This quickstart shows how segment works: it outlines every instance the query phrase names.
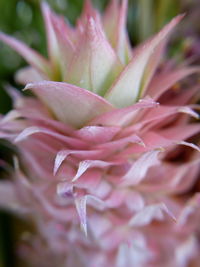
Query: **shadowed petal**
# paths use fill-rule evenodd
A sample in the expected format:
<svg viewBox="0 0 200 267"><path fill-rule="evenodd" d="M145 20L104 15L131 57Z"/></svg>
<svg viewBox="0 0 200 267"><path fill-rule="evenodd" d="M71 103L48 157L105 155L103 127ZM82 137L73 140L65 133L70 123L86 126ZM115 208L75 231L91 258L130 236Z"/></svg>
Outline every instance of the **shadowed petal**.
<svg viewBox="0 0 200 267"><path fill-rule="evenodd" d="M180 80L181 80L188 76L189 75L193 74L196 72L200 72L200 68L196 67L186 67L188 68L184 68L171 71L172 72L158 74L152 81L148 89L148 93L153 99L157 99L166 91L172 86Z"/></svg>

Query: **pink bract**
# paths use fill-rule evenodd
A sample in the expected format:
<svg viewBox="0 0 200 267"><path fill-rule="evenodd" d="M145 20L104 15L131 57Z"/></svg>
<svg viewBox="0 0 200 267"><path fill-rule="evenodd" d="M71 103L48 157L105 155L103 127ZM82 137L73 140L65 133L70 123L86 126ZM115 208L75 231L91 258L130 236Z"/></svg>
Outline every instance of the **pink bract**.
<svg viewBox="0 0 200 267"><path fill-rule="evenodd" d="M200 162L198 140L195 145L192 138L199 133L200 127L196 122L199 106L195 104L199 88L195 83L195 79L190 78L189 87L181 81L190 75L198 73L200 69L196 66L176 66L164 58L165 47L171 33L184 16L179 15L166 25L158 34L132 50L126 31L127 1L112 0L102 16L87 0L82 14L74 28L65 22L63 18L53 13L46 3L41 4L46 27L48 48L48 60L19 41L1 32L0 39L9 45L25 58L30 65L17 73L16 79L26 86L24 90L31 90L35 96L24 96L14 90L9 90L13 98L14 109L0 119L0 137L7 139L18 147L20 154L19 160L15 158L15 171L11 181L1 181L0 186L0 205L35 223L36 233L30 235L27 241L30 245L22 244L20 250L21 256L25 258L30 266L103 267L115 266L120 267L170 267L199 266L199 241L200 197L198 193L192 194L192 190L198 179ZM175 88L179 81L180 89Z"/></svg>

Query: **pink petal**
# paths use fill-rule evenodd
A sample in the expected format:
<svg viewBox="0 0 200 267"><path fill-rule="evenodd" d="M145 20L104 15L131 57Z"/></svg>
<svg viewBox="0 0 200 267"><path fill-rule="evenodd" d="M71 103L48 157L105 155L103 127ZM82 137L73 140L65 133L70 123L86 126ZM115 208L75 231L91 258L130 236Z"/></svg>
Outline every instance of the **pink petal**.
<svg viewBox="0 0 200 267"><path fill-rule="evenodd" d="M186 164L185 162L184 165L185 166L180 166L176 171L172 181L170 184L171 189L172 188L171 192L179 193L186 192L195 182L198 175L199 167L198 167L200 160L200 159L196 159L198 160L194 160ZM188 178L189 176L189 180Z"/></svg>
<svg viewBox="0 0 200 267"><path fill-rule="evenodd" d="M94 8L93 4L91 0L85 0L83 4L83 8L82 13L80 17L77 22L77 28L79 28L80 32L83 32L85 27L86 27L87 22L89 17L91 17L95 19L96 20L100 20L100 14L98 10Z"/></svg>
<svg viewBox="0 0 200 267"><path fill-rule="evenodd" d="M199 132L200 132L200 128L199 124L198 124L192 123L194 124L184 125L177 125L173 127L169 127L165 129L157 131L157 133L166 138L177 140L183 140L187 139L191 137Z"/></svg>
<svg viewBox="0 0 200 267"><path fill-rule="evenodd" d="M91 143L102 143L106 142L111 141L114 136L119 132L121 128L117 127L112 127L94 126L86 126L75 132L76 136L82 139Z"/></svg>
<svg viewBox="0 0 200 267"><path fill-rule="evenodd" d="M131 135L127 137L123 138L113 141L102 144L95 146L95 149L107 149L116 150L128 145L129 144L136 143L140 145L145 146L145 145L142 139L136 135L134 134Z"/></svg>
<svg viewBox="0 0 200 267"><path fill-rule="evenodd" d="M123 0L120 7L119 6L119 2L121 1L111 0L107 8L103 17L103 25L105 29L106 34L109 40L119 57L122 63L124 63L124 64L128 62L130 58L131 52L130 44L129 43L126 29L128 1L127 0Z"/></svg>
<svg viewBox="0 0 200 267"><path fill-rule="evenodd" d="M3 181L3 179L0 183L0 205L1 209L9 210L15 212L17 212L19 216L19 214L23 214L26 210L20 202L17 196L17 193L15 184L8 181Z"/></svg>
<svg viewBox="0 0 200 267"><path fill-rule="evenodd" d="M168 104L173 105L177 105L181 106L186 105L192 102L193 103L199 102L198 101L199 97L198 96L199 89L199 85L195 85L194 87L191 87L186 90L185 90L179 94L179 97L175 97L170 99L170 103Z"/></svg>
<svg viewBox="0 0 200 267"><path fill-rule="evenodd" d="M144 91L156 69L159 61L162 55L162 49L160 49L160 46L164 46L170 33L175 26L179 23L183 16L181 15L175 18L160 31L157 35L146 42L136 50L134 55L131 61L120 75L109 91L107 92L106 97L111 103L118 107L123 107L128 106L135 102L140 97L142 92Z"/></svg>
<svg viewBox="0 0 200 267"><path fill-rule="evenodd" d="M189 115L195 118L198 118L198 114L192 110L189 106L182 106L184 107L178 106L172 106L160 105L155 109L149 110L149 112L144 114L141 115L143 115L142 119L138 118L138 123L136 123L131 127L130 127L129 131L132 130L137 130L142 128L146 125L145 129L146 131L156 125L161 127L161 124L165 125L165 124L170 122L171 119L173 121L175 117L174 116L179 113L184 113Z"/></svg>
<svg viewBox="0 0 200 267"><path fill-rule="evenodd" d="M65 80L66 74L69 68L75 49L74 45L70 39L69 38L69 30L64 20L64 18L55 16L52 17L52 22L54 29L55 34L57 39L59 51L59 63L61 67L62 75L62 80Z"/></svg>
<svg viewBox="0 0 200 267"><path fill-rule="evenodd" d="M42 3L42 9L45 22L47 35L48 51L51 62L54 69L54 80L64 80L68 66L71 61L74 51L74 47L68 36L69 36L69 29L64 20L64 18L58 16L52 12L46 2Z"/></svg>
<svg viewBox="0 0 200 267"><path fill-rule="evenodd" d="M112 194L111 192L111 196L109 196L109 198L105 200L105 203L107 207L112 208L119 208L119 206L121 206L124 200L125 196L124 192L118 191L115 190Z"/></svg>
<svg viewBox="0 0 200 267"><path fill-rule="evenodd" d="M65 182L62 182L58 184L57 187L57 192L58 196L66 198L67 196L67 198L72 197L74 196L73 189L74 185L73 187L73 184Z"/></svg>
<svg viewBox="0 0 200 267"><path fill-rule="evenodd" d="M0 121L0 124L2 128L3 124L5 124L10 121L12 121L19 118L21 115L19 111L15 110L12 110L8 112Z"/></svg>
<svg viewBox="0 0 200 267"><path fill-rule="evenodd" d="M102 150L62 150L57 153L54 165L54 175L55 175L63 162L69 155L74 155L78 158L83 159L87 158L88 159L93 159L106 157L109 154Z"/></svg>
<svg viewBox="0 0 200 267"><path fill-rule="evenodd" d="M163 216L166 214L174 220L176 221L176 218L173 216L164 203L158 203L160 204L155 204L144 207L144 209L143 209L137 213L132 218L129 222L129 225L132 227L138 227L145 226L149 224L154 220L156 220L163 221L165 217Z"/></svg>
<svg viewBox="0 0 200 267"><path fill-rule="evenodd" d="M27 46L23 43L14 38L10 37L7 35L3 33L0 33L0 39L20 54L27 62L38 70L48 75L50 74L50 68L49 64L47 60L32 49Z"/></svg>
<svg viewBox="0 0 200 267"><path fill-rule="evenodd" d="M101 124L105 126L126 126L134 119L137 114L138 111L142 109L149 108L157 107L159 105L154 100L150 99L141 99L139 102L131 106L126 108L116 109L105 114L99 116L92 120L89 124L92 125L97 124Z"/></svg>
<svg viewBox="0 0 200 267"><path fill-rule="evenodd" d="M96 203L99 207L99 203L101 205L103 205L102 201L95 197L90 195L86 195L84 196L75 198L75 203L78 214L80 219L81 225L81 227L86 236L87 236L87 217L86 208L87 202L88 200L92 200L93 203L94 201L94 207ZM90 204L92 204L91 202Z"/></svg>
<svg viewBox="0 0 200 267"><path fill-rule="evenodd" d="M149 168L156 165L160 164L160 162L158 159L158 154L162 151L158 150L154 150L152 151L146 152L146 153L139 157L139 159L134 162L132 166L127 173L123 176L123 180L122 184L125 185L136 185L142 181L145 177Z"/></svg>
<svg viewBox="0 0 200 267"><path fill-rule="evenodd" d="M180 112L187 114L196 119L199 119L199 114L193 110L188 106L185 106L181 107L177 110Z"/></svg>
<svg viewBox="0 0 200 267"><path fill-rule="evenodd" d="M63 142L69 144L74 147L81 148L82 146L82 148L86 147L86 144L82 141L72 137L66 136L63 135L55 132L51 130L39 127L33 126L25 129L19 134L15 140L15 142L20 142L27 138L28 137L34 134L40 133L45 134L46 134Z"/></svg>
<svg viewBox="0 0 200 267"><path fill-rule="evenodd" d="M78 178L75 182L76 187L81 189L82 190L86 190L88 192L96 192L100 184L102 177L102 170L101 170L97 168L93 168L95 169L90 169Z"/></svg>
<svg viewBox="0 0 200 267"><path fill-rule="evenodd" d="M177 145L180 140L169 139L163 136L158 134L157 132L149 131L142 136L143 143L144 141L145 146L133 145L125 149L124 150L124 151L120 153L120 157L122 158L133 153L143 153L152 150L157 149L161 149L169 147L175 145Z"/></svg>
<svg viewBox="0 0 200 267"><path fill-rule="evenodd" d="M143 195L136 191L132 191L127 194L126 193L126 197L125 202L128 208L131 212L137 212L143 209L145 205L145 201Z"/></svg>
<svg viewBox="0 0 200 267"><path fill-rule="evenodd" d="M26 67L24 68L19 70L15 75L15 80L19 83L25 85L31 82L38 82L43 80L47 80L48 78L40 72L39 72L34 68L30 67Z"/></svg>
<svg viewBox="0 0 200 267"><path fill-rule="evenodd" d="M176 261L177 266L182 267L186 267L190 265L191 261L199 255L199 246L197 238L193 235L191 235L187 240L180 245L179 245L175 251L175 255Z"/></svg>
<svg viewBox="0 0 200 267"><path fill-rule="evenodd" d="M186 204L184 208L182 210L177 221L177 229L181 227L181 228L185 226L187 228L192 226L193 228L195 225L195 224L199 225L198 222L200 220L196 218L199 218L200 212L199 214L200 208L200 193L196 193Z"/></svg>
<svg viewBox="0 0 200 267"><path fill-rule="evenodd" d="M53 206L47 198L46 199L43 193L40 192L42 191L37 189L39 188L32 188L34 195L34 196L41 206L53 219L58 220L63 223L67 223L67 222L71 221L72 216L76 215L75 214L72 209L70 210L69 208L69 213L66 212L66 209L62 208L59 208L54 205Z"/></svg>
<svg viewBox="0 0 200 267"><path fill-rule="evenodd" d="M47 34L48 53L49 57L53 67L54 67L54 74L52 75L60 75L58 74L59 70L59 48L56 36L52 22L52 17L55 16L51 10L46 2L42 2L42 11L45 23L45 26Z"/></svg>
<svg viewBox="0 0 200 267"><path fill-rule="evenodd" d="M198 146L192 143L184 141L174 141L175 144L187 146L192 148L198 151L199 153L200 151L200 146Z"/></svg>
<svg viewBox="0 0 200 267"><path fill-rule="evenodd" d="M86 122L97 116L105 112L112 110L114 108L108 102L99 96L88 91L70 84L65 83L53 82L44 81L39 83L29 84L25 87L25 90L30 89L38 95L38 96L54 114L57 118L63 122L71 125L77 127L83 126Z"/></svg>
<svg viewBox="0 0 200 267"><path fill-rule="evenodd" d="M80 39L80 44L78 45L73 58L65 81L79 86L86 89L94 92L100 95L104 94L121 70L121 65L116 56L115 53L105 37L100 24L98 20L94 20L91 16L88 20L87 25L85 31Z"/></svg>
<svg viewBox="0 0 200 267"><path fill-rule="evenodd" d="M186 67L188 68L183 68L175 70L165 73L161 73L155 76L155 77L150 84L147 92L153 99L157 99L165 92L170 88L176 83L180 80L181 80L190 75L196 72L199 72L200 70L198 67Z"/></svg>
<svg viewBox="0 0 200 267"><path fill-rule="evenodd" d="M72 181L73 182L80 178L80 176L84 173L90 168L105 168L113 165L117 165L121 163L119 162L108 162L100 160L86 160L79 163L79 165L78 170L75 176Z"/></svg>
<svg viewBox="0 0 200 267"><path fill-rule="evenodd" d="M200 148L194 144L183 141L182 142L182 138L179 139L178 136L173 136L173 138L166 138L166 137L161 135L156 132L157 133L151 132L150 132L143 137L144 142L145 142L147 150L148 149L163 148L168 147L174 145L183 145L191 147L196 150L199 151Z"/></svg>
<svg viewBox="0 0 200 267"><path fill-rule="evenodd" d="M152 251L147 247L146 242L143 236L137 232L138 233L134 233L135 238L132 240L130 240L128 244L126 243L121 243L119 247L116 262L116 267L120 267L135 266L133 267L147 266L148 262L150 262L153 255Z"/></svg>

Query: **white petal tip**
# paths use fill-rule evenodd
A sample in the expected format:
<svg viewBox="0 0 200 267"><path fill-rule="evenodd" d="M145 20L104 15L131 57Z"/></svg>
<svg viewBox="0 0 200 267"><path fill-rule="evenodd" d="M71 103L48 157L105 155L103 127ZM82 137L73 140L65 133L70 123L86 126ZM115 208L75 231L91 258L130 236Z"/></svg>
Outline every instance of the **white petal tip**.
<svg viewBox="0 0 200 267"><path fill-rule="evenodd" d="M87 230L87 225L85 225L81 224L81 229L87 238L88 235Z"/></svg>
<svg viewBox="0 0 200 267"><path fill-rule="evenodd" d="M33 83L28 83L23 90L24 91L32 88L33 87Z"/></svg>

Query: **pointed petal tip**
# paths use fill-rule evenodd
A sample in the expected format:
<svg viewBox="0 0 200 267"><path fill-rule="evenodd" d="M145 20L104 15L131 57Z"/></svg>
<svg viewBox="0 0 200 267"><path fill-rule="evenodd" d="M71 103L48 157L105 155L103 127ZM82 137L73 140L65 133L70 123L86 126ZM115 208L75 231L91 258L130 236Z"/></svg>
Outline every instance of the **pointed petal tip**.
<svg viewBox="0 0 200 267"><path fill-rule="evenodd" d="M195 150L199 152L200 152L200 146L194 144L189 142L183 141L175 141L177 142L173 142L178 145L183 145L189 147L190 147Z"/></svg>
<svg viewBox="0 0 200 267"><path fill-rule="evenodd" d="M179 17L180 20L184 18L187 14L185 11L184 13L182 13L175 17Z"/></svg>
<svg viewBox="0 0 200 267"><path fill-rule="evenodd" d="M143 146L141 147L146 147L146 145L142 140L138 142L137 143L137 144Z"/></svg>
<svg viewBox="0 0 200 267"><path fill-rule="evenodd" d="M54 177L57 173L61 165L65 159L66 159L67 155L64 150L62 150L58 152L55 159L53 171L53 172Z"/></svg>
<svg viewBox="0 0 200 267"><path fill-rule="evenodd" d="M87 238L88 235L87 230L87 225L83 224L81 224L81 229Z"/></svg>
<svg viewBox="0 0 200 267"><path fill-rule="evenodd" d="M172 18L171 22L175 22L175 24L178 24L186 15L186 13L182 13L178 15L173 18Z"/></svg>
<svg viewBox="0 0 200 267"><path fill-rule="evenodd" d="M24 91L29 89L32 88L33 84L34 83L28 83L22 90Z"/></svg>
<svg viewBox="0 0 200 267"><path fill-rule="evenodd" d="M20 133L14 140L14 143L17 143L23 140L24 139L21 135Z"/></svg>
<svg viewBox="0 0 200 267"><path fill-rule="evenodd" d="M187 106L183 106L185 107L180 107L178 110L179 112L187 114L194 118L198 120L199 118L200 120L200 115L189 107Z"/></svg>
<svg viewBox="0 0 200 267"><path fill-rule="evenodd" d="M16 143L24 140L29 137L29 136L33 134L38 133L41 131L39 127L35 126L31 126L24 129L24 130L20 132L14 140L14 143Z"/></svg>
<svg viewBox="0 0 200 267"><path fill-rule="evenodd" d="M87 214L86 210L87 200L87 196L83 196L83 197L76 198L75 200L75 204L77 212L79 216L80 223L81 229L84 233L87 238Z"/></svg>
<svg viewBox="0 0 200 267"><path fill-rule="evenodd" d="M54 83L55 82L51 81L44 80L42 81L37 82L29 83L24 87L26 88L23 88L23 91L36 88L39 86L42 86L47 85L47 87L50 83L50 85Z"/></svg>
<svg viewBox="0 0 200 267"><path fill-rule="evenodd" d="M23 140L24 139L20 137L22 136L18 135L14 140L14 143L17 143Z"/></svg>

